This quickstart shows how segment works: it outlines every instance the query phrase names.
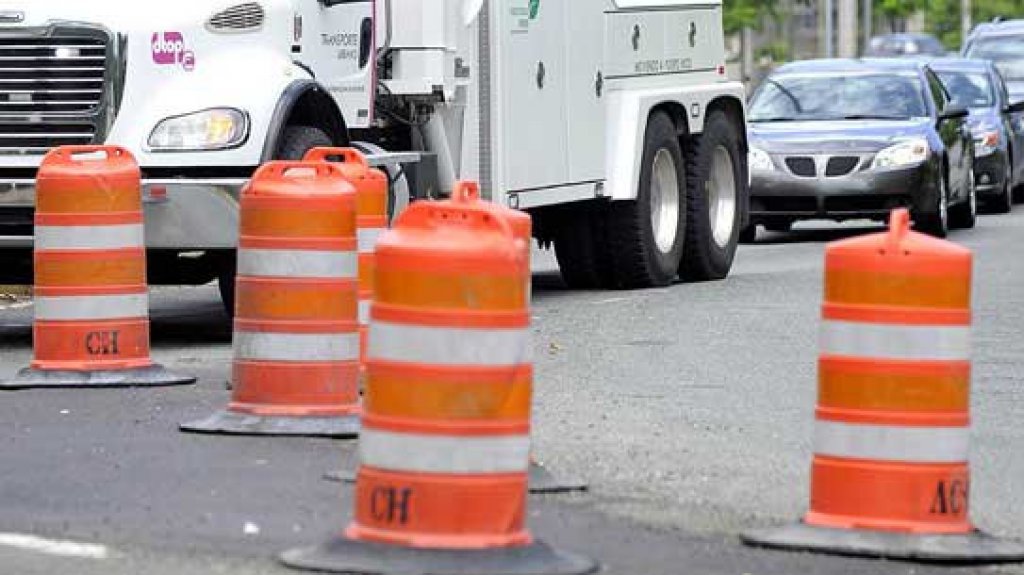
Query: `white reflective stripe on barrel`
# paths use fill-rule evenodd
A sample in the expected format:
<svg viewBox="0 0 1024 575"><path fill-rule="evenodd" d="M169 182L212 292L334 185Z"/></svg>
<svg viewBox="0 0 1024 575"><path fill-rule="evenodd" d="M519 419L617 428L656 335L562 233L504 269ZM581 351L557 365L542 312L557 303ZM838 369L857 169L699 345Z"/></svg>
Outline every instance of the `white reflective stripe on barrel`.
<svg viewBox="0 0 1024 575"><path fill-rule="evenodd" d="M370 311L372 303L372 300L366 299L360 299L358 303L358 320L361 325L369 325L370 321Z"/></svg>
<svg viewBox="0 0 1024 575"><path fill-rule="evenodd" d="M104 249L141 248L144 244L144 232L142 224L121 224L117 225L59 226L36 225L34 229L34 245L36 249L45 250L70 249Z"/></svg>
<svg viewBox="0 0 1024 575"><path fill-rule="evenodd" d="M358 247L358 251L365 254L374 252L377 242L386 230L386 228L361 228L357 230Z"/></svg>
<svg viewBox="0 0 1024 575"><path fill-rule="evenodd" d="M238 252L238 274L248 276L298 278L346 279L356 279L358 267L357 255L353 252L306 250L287 250L242 248Z"/></svg>
<svg viewBox="0 0 1024 575"><path fill-rule="evenodd" d="M955 463L968 461L970 427L922 427L857 424L818 419L815 423L814 440L814 451L816 455L858 459L896 461L918 463Z"/></svg>
<svg viewBox="0 0 1024 575"><path fill-rule="evenodd" d="M326 334L303 334L256 332L236 331L234 335L234 351L236 359L243 359L277 361L357 361L359 357L359 333Z"/></svg>
<svg viewBox="0 0 1024 575"><path fill-rule="evenodd" d="M138 293L136 294L102 295L74 296L35 296L34 301L34 315L37 320L65 321L82 320L97 320L123 318L148 318L148 293Z"/></svg>
<svg viewBox="0 0 1024 575"><path fill-rule="evenodd" d="M400 362L422 363L435 365L484 366L508 366L524 364L531 361L531 339L530 328L462 328L417 326L376 321L370 323L367 359Z"/></svg>
<svg viewBox="0 0 1024 575"><path fill-rule="evenodd" d="M971 330L969 326L901 325L824 320L821 327L820 348L821 354L828 355L897 360L919 360L964 361L971 359Z"/></svg>
<svg viewBox="0 0 1024 575"><path fill-rule="evenodd" d="M448 436L391 432L364 426L360 432L359 450L362 464L376 468L396 471L461 474L509 473L526 472L529 466L530 439L528 435L474 436Z"/></svg>

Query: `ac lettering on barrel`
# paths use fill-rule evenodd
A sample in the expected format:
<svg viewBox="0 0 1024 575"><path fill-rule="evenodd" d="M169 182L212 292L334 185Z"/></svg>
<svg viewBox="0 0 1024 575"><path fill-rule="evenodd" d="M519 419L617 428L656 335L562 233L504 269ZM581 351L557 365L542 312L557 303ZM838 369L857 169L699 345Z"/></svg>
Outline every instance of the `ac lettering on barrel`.
<svg viewBox="0 0 1024 575"><path fill-rule="evenodd" d="M118 343L120 331L113 331L96 331L90 332L86 335L85 342L86 351L91 355L98 356L118 355L120 353Z"/></svg>
<svg viewBox="0 0 1024 575"><path fill-rule="evenodd" d="M392 524L397 523L401 525L407 524L409 519L409 507L413 489L407 488L385 487L375 487L371 495L371 514L374 520L384 523Z"/></svg>
<svg viewBox="0 0 1024 575"><path fill-rule="evenodd" d="M954 479L948 482L942 480L937 484L935 495L929 512L933 514L946 515L958 515L966 511L969 491L969 486L967 481L958 479Z"/></svg>

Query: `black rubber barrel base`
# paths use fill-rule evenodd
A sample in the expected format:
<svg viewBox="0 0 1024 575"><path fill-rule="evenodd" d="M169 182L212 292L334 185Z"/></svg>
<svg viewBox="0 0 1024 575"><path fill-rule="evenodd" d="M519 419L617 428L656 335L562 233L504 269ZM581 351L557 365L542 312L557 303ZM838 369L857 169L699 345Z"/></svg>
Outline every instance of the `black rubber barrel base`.
<svg viewBox="0 0 1024 575"><path fill-rule="evenodd" d="M302 436L309 437L357 438L361 425L359 417L354 415L333 417L265 416L223 410L201 420L180 424L179 429L184 432L230 435Z"/></svg>
<svg viewBox="0 0 1024 575"><path fill-rule="evenodd" d="M159 387L195 384L197 377L172 373L157 363L147 367L123 370L102 370L90 371L23 369L11 380L0 382L0 390L13 390L43 388L108 388L131 387Z"/></svg>
<svg viewBox="0 0 1024 575"><path fill-rule="evenodd" d="M529 492L533 494L543 494L564 493L578 491L586 491L589 487L587 483L573 478L558 477L541 464L531 463L528 477ZM323 477L329 481L349 483L355 483L356 474L354 470L347 469L326 472Z"/></svg>
<svg viewBox="0 0 1024 575"><path fill-rule="evenodd" d="M1024 561L1024 545L1016 541L999 539L976 530L965 534L913 534L866 530L838 529L813 526L802 522L783 527L752 531L741 535L741 540L748 545L785 550L851 556L913 561L929 563L966 564L986 564Z"/></svg>
<svg viewBox="0 0 1024 575"><path fill-rule="evenodd" d="M290 550L280 555L281 562L286 566L301 570L366 575L586 575L597 572L599 565L591 559L559 551L539 541L525 547L473 550L445 550L419 549L357 541L339 537L319 546Z"/></svg>

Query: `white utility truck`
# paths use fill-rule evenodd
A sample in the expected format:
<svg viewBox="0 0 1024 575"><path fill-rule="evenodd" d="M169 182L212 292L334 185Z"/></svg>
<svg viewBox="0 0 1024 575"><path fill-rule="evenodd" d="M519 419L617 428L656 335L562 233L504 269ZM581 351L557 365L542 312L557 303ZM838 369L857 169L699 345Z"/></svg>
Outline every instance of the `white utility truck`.
<svg viewBox="0 0 1024 575"><path fill-rule="evenodd" d="M554 246L565 281L576 288L627 288L665 285L679 276L689 280L723 279L731 268L739 233L747 219L748 183L743 87L726 79L721 0L0 0L0 284L30 281L34 176L46 150L63 144L110 143L130 148L142 167L150 283L199 285L219 278L224 299L231 300L240 189L261 161L298 158L314 146L353 144L390 172L393 212L412 201L445 196L458 178L479 180L485 197L531 213L540 245Z"/></svg>

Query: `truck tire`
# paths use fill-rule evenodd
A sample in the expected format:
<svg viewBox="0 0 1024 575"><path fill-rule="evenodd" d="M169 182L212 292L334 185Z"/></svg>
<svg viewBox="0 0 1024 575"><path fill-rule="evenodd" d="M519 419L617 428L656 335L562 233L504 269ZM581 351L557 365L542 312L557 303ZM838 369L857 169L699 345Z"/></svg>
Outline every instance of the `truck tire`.
<svg viewBox="0 0 1024 575"><path fill-rule="evenodd" d="M319 128L307 126L287 126L283 132L274 157L277 160L301 160L310 149L317 147L332 146L333 142L328 134Z"/></svg>
<svg viewBox="0 0 1024 575"><path fill-rule="evenodd" d="M600 208L592 210L582 206L561 216L554 243L556 256L562 278L568 288L581 290L605 288L611 285L610 271L602 244L603 232L603 215Z"/></svg>
<svg viewBox="0 0 1024 575"><path fill-rule="evenodd" d="M728 275L734 259L741 230L741 208L747 197L746 180L740 150L740 135L737 128L724 111L717 110L708 113L703 134L692 139L692 145L687 148L687 215L685 248L680 266L682 279L690 281L702 281L723 279Z"/></svg>
<svg viewBox="0 0 1024 575"><path fill-rule="evenodd" d="M274 158L278 160L301 160L309 150L316 147L333 145L332 138L324 131L316 127L294 125L286 127L282 133ZM235 258L228 258L228 262L221 267L218 277L218 287L222 303L225 311L229 317L234 317L235 289Z"/></svg>
<svg viewBox="0 0 1024 575"><path fill-rule="evenodd" d="M667 114L659 112L651 115L647 125L637 199L616 201L609 205L606 221L607 252L610 263L610 287L629 289L634 288L659 287L670 284L677 276L684 243L686 221L685 164L676 126Z"/></svg>

